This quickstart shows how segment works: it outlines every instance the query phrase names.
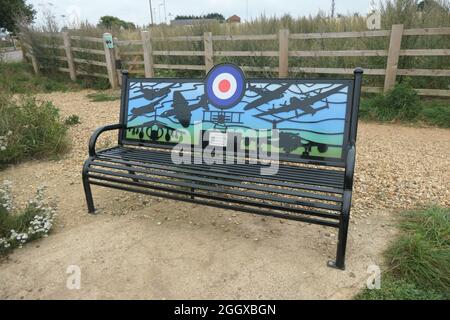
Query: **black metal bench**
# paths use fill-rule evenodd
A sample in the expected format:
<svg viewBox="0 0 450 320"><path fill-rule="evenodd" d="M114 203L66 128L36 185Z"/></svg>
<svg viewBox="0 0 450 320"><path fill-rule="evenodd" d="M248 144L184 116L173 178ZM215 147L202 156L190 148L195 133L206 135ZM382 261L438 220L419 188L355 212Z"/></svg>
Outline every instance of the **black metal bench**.
<svg viewBox="0 0 450 320"><path fill-rule="evenodd" d="M89 212L94 213L95 209L90 186L95 185L218 207L317 224L339 229L336 260L329 262L329 266L344 269L355 160L355 152L362 69L356 68L353 79L245 79L243 73L234 65L224 64L213 67L204 81L196 79L133 79L123 72L120 123L98 128L89 141L89 157L83 166L82 177ZM102 132L118 129L118 146L100 151L95 150L96 142ZM260 173L275 163L274 158L258 159L259 153L278 157L278 170L267 176ZM211 165L204 159L205 153L225 161ZM260 137L254 133L265 132ZM179 162L181 155L185 161Z"/></svg>

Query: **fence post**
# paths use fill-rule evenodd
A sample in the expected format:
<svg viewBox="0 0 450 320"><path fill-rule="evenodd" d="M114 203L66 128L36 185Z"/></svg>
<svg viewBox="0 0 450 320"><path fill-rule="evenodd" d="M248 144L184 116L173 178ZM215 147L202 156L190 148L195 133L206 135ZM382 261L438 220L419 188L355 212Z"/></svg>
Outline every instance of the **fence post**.
<svg viewBox="0 0 450 320"><path fill-rule="evenodd" d="M281 29L279 32L279 76L280 78L284 78L288 77L289 69L288 61L289 55L289 29Z"/></svg>
<svg viewBox="0 0 450 320"><path fill-rule="evenodd" d="M386 70L384 86L384 93L390 89L395 85L398 66L399 57L403 32L403 24L392 25L391 31L390 40Z"/></svg>
<svg viewBox="0 0 450 320"><path fill-rule="evenodd" d="M122 64L120 54L120 49L118 45L115 45L114 51L115 61L116 72L118 81L120 88L122 85L122 73L121 68L122 70ZM117 44L118 42L118 38L114 37L114 43ZM119 63L119 67L118 65Z"/></svg>
<svg viewBox="0 0 450 320"><path fill-rule="evenodd" d="M207 74L211 69L212 69L214 65L213 58L213 46L212 33L210 32L204 32L204 45L205 65L205 70Z"/></svg>
<svg viewBox="0 0 450 320"><path fill-rule="evenodd" d="M34 71L36 75L39 75L40 73L40 68L39 63L33 51L33 49L30 45L29 50L29 56L30 56L33 68Z"/></svg>
<svg viewBox="0 0 450 320"><path fill-rule="evenodd" d="M62 34L64 45L68 66L70 77L72 81L76 81L76 73L74 60L71 47L71 41L68 32L62 32Z"/></svg>
<svg viewBox="0 0 450 320"><path fill-rule="evenodd" d="M145 77L149 78L154 77L153 58L152 46L151 39L151 32L149 31L141 31L141 37L143 45L144 68L145 70Z"/></svg>
<svg viewBox="0 0 450 320"><path fill-rule="evenodd" d="M114 48L109 48L107 41L112 41L112 35L109 33L104 33L103 35L103 39L105 54L105 60L106 60L108 76L110 84L112 89L117 89L118 87L118 81L116 72L115 59Z"/></svg>

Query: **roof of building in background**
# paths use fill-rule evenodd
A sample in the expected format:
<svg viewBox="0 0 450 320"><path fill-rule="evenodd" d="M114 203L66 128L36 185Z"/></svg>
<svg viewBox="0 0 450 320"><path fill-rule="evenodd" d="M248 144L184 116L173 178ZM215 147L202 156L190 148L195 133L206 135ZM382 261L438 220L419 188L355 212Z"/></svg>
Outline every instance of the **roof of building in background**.
<svg viewBox="0 0 450 320"><path fill-rule="evenodd" d="M231 16L225 21L230 22L241 22L241 18L240 17L236 15L233 15Z"/></svg>

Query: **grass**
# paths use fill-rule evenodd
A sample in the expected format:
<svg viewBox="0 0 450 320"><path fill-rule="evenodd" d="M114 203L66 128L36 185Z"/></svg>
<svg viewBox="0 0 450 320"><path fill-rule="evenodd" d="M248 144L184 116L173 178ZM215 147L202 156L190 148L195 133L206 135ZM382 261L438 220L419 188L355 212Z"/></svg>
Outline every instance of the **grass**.
<svg viewBox="0 0 450 320"><path fill-rule="evenodd" d="M102 92L91 93L86 96L93 102L116 101L115 100L120 100L120 92L110 92L100 91Z"/></svg>
<svg viewBox="0 0 450 320"><path fill-rule="evenodd" d="M423 123L447 128L450 127L450 100L424 100L419 97L416 91L413 90L409 82L398 83L392 90L384 94L377 95L373 97L366 98L361 101L360 114L361 119L372 121L389 122Z"/></svg>
<svg viewBox="0 0 450 320"><path fill-rule="evenodd" d="M36 76L33 71L31 65L23 63L0 63L0 74L2 75L0 78L0 91L23 94L37 93L59 91L64 92L79 89L78 85L70 82L66 76L59 74L51 75L51 77L43 76Z"/></svg>
<svg viewBox="0 0 450 320"><path fill-rule="evenodd" d="M69 143L67 135L67 126L60 120L59 111L51 102L40 102L34 97L30 96L26 96L14 98L10 95L6 94L0 94L0 168L4 167L8 164L15 163L26 159L52 157L59 155L65 152L69 149Z"/></svg>
<svg viewBox="0 0 450 320"><path fill-rule="evenodd" d="M407 212L402 215L402 220L400 224L401 235L385 252L387 263L387 271L382 274L381 289L377 290L366 289L356 296L356 299L368 299L372 300L387 299L425 299L429 300L440 299L450 299L450 209L434 207L426 210Z"/></svg>
<svg viewBox="0 0 450 320"><path fill-rule="evenodd" d="M88 77L79 77L76 82L72 82L68 76L69 75L56 72L48 73L44 75L35 75L33 70L31 64L19 62L15 63L4 63L0 62L0 91L9 92L15 94L47 93L52 92L61 92L78 91L85 88L100 90L104 90L110 87L107 79L95 79Z"/></svg>

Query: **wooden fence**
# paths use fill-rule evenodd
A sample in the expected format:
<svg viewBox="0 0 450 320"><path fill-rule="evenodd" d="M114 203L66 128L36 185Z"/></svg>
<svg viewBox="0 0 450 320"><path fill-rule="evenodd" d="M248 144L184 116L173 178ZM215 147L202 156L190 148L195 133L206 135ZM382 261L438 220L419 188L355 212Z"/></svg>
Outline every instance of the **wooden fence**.
<svg viewBox="0 0 450 320"><path fill-rule="evenodd" d="M67 33L51 34L47 35L62 39L61 44L56 47L65 53L57 59L67 62L67 66L58 70L70 73L71 80L76 80L77 75L87 75L87 73L79 70L78 65L87 64L104 67L104 72L89 73L90 76L108 78L112 87L117 88L121 81L117 62L122 60L132 74L142 74L146 77L155 77L155 70L161 69L184 70L197 70L208 72L214 64L214 57L273 57L278 58L278 67L267 67L241 66L244 71L261 72L277 72L280 78L288 77L289 72L298 72L320 74L351 74L353 69L341 68L289 67L289 58L314 57L387 57L386 67L382 69L364 68L365 74L372 75L384 76L384 87L363 87L363 91L375 93L386 91L393 87L397 76L415 76L450 77L450 69L398 69L399 56L450 56L449 48L433 49L401 49L402 36L439 36L450 35L450 28L403 29L403 25L393 25L391 30L385 30L354 32L313 33L291 33L286 29L280 30L278 34L251 35L214 35L210 32L205 32L203 36L152 37L151 31L141 31L141 40L122 40L114 39L114 48L110 50L102 38L71 36ZM295 51L289 50L290 40L355 38L370 38L373 37L390 37L388 50L369 50ZM278 41L278 51L214 51L214 41ZM203 42L203 51L194 51L154 50L154 44L163 41L190 41ZM155 56L195 56L204 57L204 64L200 65L176 64L158 64L153 62ZM437 96L450 96L450 90L442 89L416 89L420 95ZM31 59L35 72L39 73L40 67L29 43L23 45L27 50L26 55ZM74 52L83 52L103 57L102 61L74 58ZM74 45L74 41L80 41L96 43L103 46L102 50L82 47Z"/></svg>

